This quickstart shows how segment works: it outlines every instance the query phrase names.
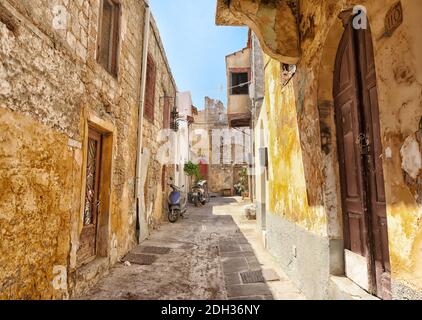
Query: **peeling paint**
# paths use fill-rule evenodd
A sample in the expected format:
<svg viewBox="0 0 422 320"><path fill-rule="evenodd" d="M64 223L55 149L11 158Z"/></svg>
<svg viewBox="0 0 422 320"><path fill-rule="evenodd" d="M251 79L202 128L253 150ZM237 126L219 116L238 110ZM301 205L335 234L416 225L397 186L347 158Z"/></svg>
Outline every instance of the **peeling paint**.
<svg viewBox="0 0 422 320"><path fill-rule="evenodd" d="M409 176L415 179L418 177L422 168L422 159L421 152L419 144L414 135L408 137L405 141L401 149L402 163L402 167L405 172L409 174Z"/></svg>

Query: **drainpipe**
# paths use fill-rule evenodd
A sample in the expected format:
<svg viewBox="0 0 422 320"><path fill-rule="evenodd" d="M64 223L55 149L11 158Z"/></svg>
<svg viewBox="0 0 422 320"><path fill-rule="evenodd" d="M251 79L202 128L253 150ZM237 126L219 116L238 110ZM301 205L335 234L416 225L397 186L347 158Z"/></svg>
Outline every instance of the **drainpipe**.
<svg viewBox="0 0 422 320"><path fill-rule="evenodd" d="M136 176L135 187L135 191L137 214L137 220L139 224L147 221L144 219L142 219L144 214L142 205L141 201L143 200L142 193L143 189L141 185L142 158L143 152L142 148L143 144L143 131L144 117L145 97L146 83L147 65L148 49L150 30L150 21L151 11L149 3L149 0L144 0L145 8L145 13L144 30L143 39L142 62L141 87L140 100L138 116L138 128L137 151ZM141 224L138 229L140 230L139 235L138 242L142 241L141 236Z"/></svg>

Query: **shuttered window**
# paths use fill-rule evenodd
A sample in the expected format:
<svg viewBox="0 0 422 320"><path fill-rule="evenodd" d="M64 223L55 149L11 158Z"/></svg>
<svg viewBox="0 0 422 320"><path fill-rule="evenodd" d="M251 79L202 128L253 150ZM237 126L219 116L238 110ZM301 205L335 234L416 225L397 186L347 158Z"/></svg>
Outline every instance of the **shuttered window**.
<svg viewBox="0 0 422 320"><path fill-rule="evenodd" d="M147 62L146 88L145 97L145 102L144 115L147 120L153 121L154 119L155 91L156 83L156 68L155 63L151 55L148 55Z"/></svg>
<svg viewBox="0 0 422 320"><path fill-rule="evenodd" d="M170 128L170 98L169 98L166 96L164 100L163 118L163 128L166 129Z"/></svg>
<svg viewBox="0 0 422 320"><path fill-rule="evenodd" d="M235 72L231 73L231 87L232 85L231 91L231 95L245 95L249 94L249 87L248 80L249 76L247 72Z"/></svg>
<svg viewBox="0 0 422 320"><path fill-rule="evenodd" d="M100 24L98 41L97 60L108 72L117 77L118 69L118 50L120 26L121 7L118 0L102 0L102 7L100 19Z"/></svg>

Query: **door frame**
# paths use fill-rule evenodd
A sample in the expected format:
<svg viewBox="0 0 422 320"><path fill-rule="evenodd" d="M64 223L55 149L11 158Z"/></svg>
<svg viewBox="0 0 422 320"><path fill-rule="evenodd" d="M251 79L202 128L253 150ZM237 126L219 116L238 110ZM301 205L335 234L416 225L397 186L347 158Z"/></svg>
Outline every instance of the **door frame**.
<svg viewBox="0 0 422 320"><path fill-rule="evenodd" d="M379 292L378 288L384 285L377 282L376 253L376 248L374 230L373 214L374 214L371 201L371 190L369 173L370 167L369 160L365 158L359 152L359 157L361 165L361 170L360 174L362 179L362 194L364 210L364 240L363 244L364 248L368 274L368 291L372 294L376 295L380 297L385 291ZM333 90L335 120L335 124L337 133L337 150L338 160L340 167L341 204L343 213L343 235L346 248L350 245L351 238L348 225L348 217L346 217L347 211L345 207L344 182L345 177L342 171L341 162L342 156L340 152L342 149L338 138L341 126L337 113L336 89L339 78L339 74L341 71L341 64L343 60L338 57L345 51L346 44L341 40L338 46L334 69L333 78L334 83ZM367 116L363 103L363 93L362 66L359 59L359 48L356 46L359 42L356 32L351 25L353 16L351 9L341 13L339 17L343 20L344 30L342 34L342 39L346 32L351 32L346 28L351 28L353 34L351 38L353 49L356 53L355 62L358 90L358 109L359 131L360 135L366 134L365 139L368 134L367 121L363 118ZM345 259L354 255L359 255L345 249ZM379 121L379 104L377 110L372 110L372 113L376 112L378 123ZM368 32L371 38L371 30L368 23L368 29L364 32ZM372 148L376 141L371 141ZM372 131L374 127L371 121ZM383 142L379 141L380 147ZM374 62L375 64L375 57L373 57ZM374 139L376 137L370 136Z"/></svg>
<svg viewBox="0 0 422 320"><path fill-rule="evenodd" d="M102 137L102 143L100 171L100 185L99 189L100 208L99 206L100 213L97 218L96 247L96 256L89 260L85 261L79 261L77 253L75 259L76 263L75 267L78 268L100 257L109 257L111 249L110 239L111 231L110 227L111 215L111 204L112 188L113 166L114 140L115 127L111 122L101 119L89 110L85 109L83 113L84 115L84 136L82 152L81 177L81 183L80 204L78 222L79 226L77 236L77 244L79 240L83 227L83 223L85 203L86 183L86 175L88 155L87 151L90 128L100 133Z"/></svg>

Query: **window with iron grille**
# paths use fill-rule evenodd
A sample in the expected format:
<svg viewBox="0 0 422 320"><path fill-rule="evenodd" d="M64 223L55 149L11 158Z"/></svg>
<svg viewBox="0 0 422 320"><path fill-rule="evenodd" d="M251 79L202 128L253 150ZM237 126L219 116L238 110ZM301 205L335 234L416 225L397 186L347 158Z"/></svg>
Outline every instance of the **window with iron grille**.
<svg viewBox="0 0 422 320"><path fill-rule="evenodd" d="M231 75L231 95L248 95L249 93L249 86L248 82L249 80L249 74L246 72L232 72Z"/></svg>
<svg viewBox="0 0 422 320"><path fill-rule="evenodd" d="M155 99L156 77L156 68L155 63L151 55L148 55L147 62L146 88L145 97L145 103L144 114L145 118L151 121L154 121L154 111Z"/></svg>
<svg viewBox="0 0 422 320"><path fill-rule="evenodd" d="M97 61L111 74L116 77L118 73L118 52L120 32L121 6L119 0L103 0L102 5L99 30L97 54Z"/></svg>

